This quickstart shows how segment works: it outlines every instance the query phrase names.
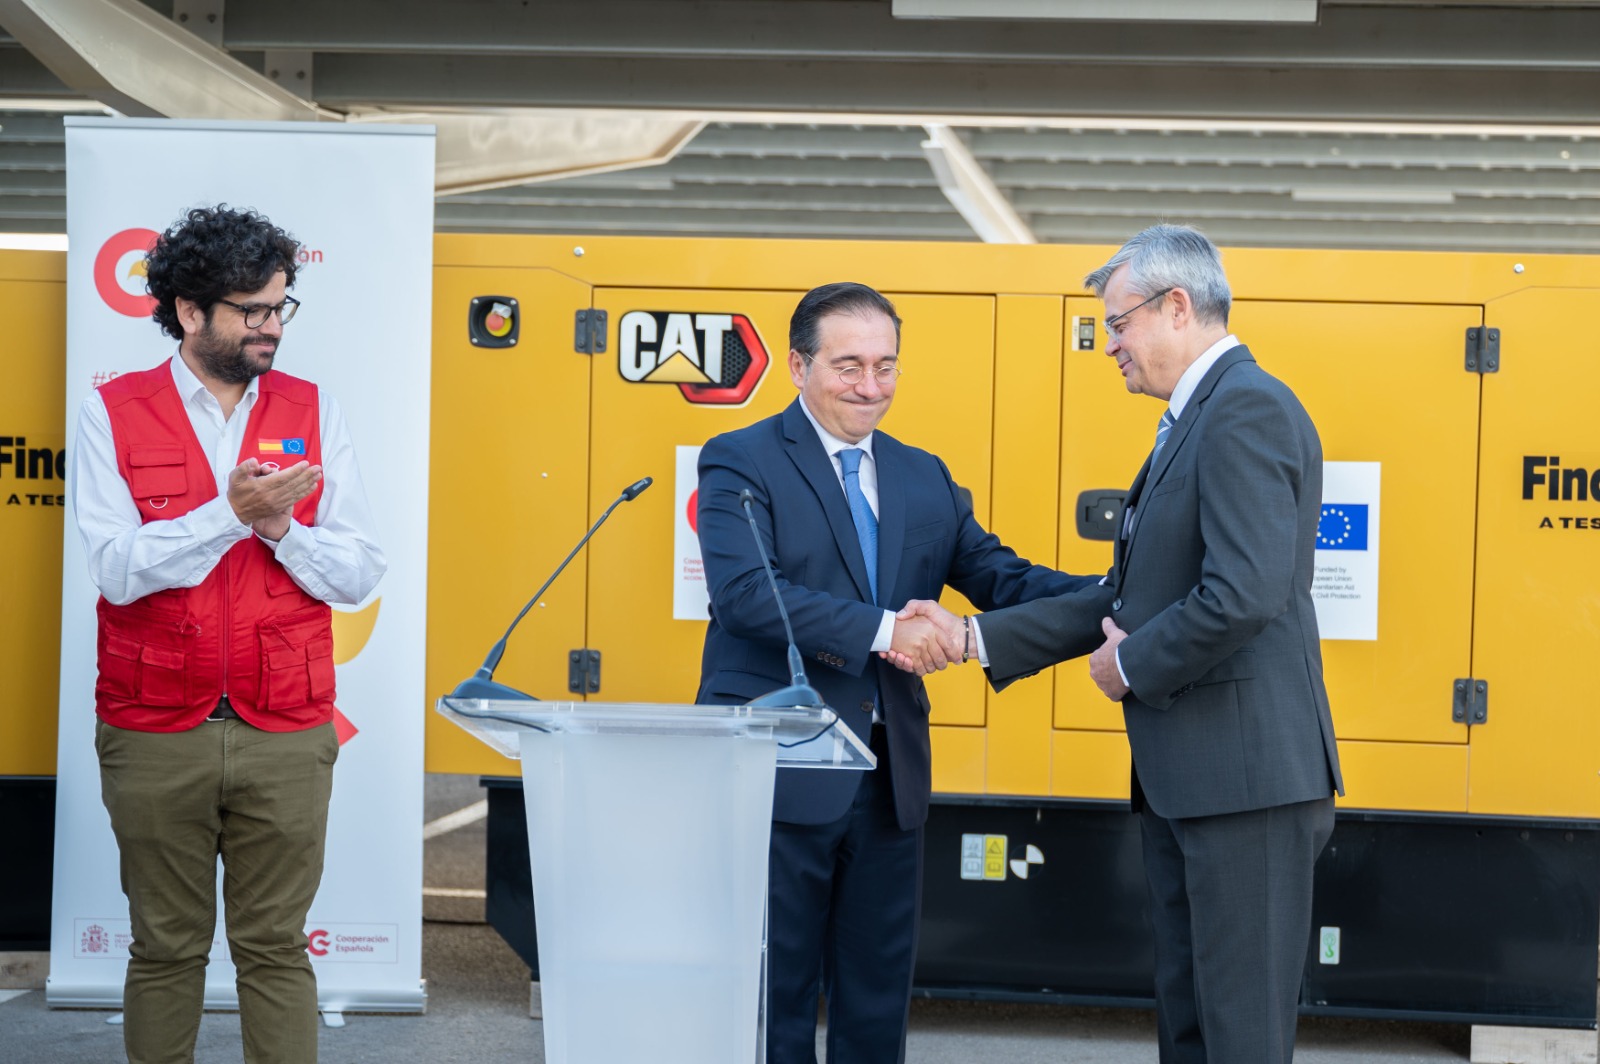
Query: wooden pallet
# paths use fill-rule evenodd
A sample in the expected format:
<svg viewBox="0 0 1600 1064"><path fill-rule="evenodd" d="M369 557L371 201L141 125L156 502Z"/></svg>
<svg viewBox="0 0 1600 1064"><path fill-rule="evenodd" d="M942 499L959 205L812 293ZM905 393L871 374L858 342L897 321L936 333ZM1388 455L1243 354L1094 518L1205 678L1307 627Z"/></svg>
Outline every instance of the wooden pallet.
<svg viewBox="0 0 1600 1064"><path fill-rule="evenodd" d="M1596 1064L1598 1039L1595 1031L1516 1027L1472 1026L1470 1058L1471 1064Z"/></svg>
<svg viewBox="0 0 1600 1064"><path fill-rule="evenodd" d="M49 968L49 952L0 952L0 989L43 989Z"/></svg>

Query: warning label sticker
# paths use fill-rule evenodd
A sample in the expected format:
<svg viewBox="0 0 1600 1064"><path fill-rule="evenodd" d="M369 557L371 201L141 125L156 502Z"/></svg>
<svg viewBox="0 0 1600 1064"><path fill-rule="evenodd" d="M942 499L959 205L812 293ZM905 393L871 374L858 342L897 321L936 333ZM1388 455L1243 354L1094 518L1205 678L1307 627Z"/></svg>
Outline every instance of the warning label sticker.
<svg viewBox="0 0 1600 1064"><path fill-rule="evenodd" d="M962 838L961 857L961 879L966 880L1005 880L1006 870L1007 835L964 834Z"/></svg>

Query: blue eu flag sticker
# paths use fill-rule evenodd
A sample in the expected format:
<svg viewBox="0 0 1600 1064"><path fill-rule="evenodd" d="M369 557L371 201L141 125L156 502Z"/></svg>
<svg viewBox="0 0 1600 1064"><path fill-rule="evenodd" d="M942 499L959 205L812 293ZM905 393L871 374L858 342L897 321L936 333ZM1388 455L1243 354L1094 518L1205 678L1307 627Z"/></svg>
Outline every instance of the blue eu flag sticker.
<svg viewBox="0 0 1600 1064"><path fill-rule="evenodd" d="M304 438L285 438L283 441L283 449L286 454L306 455L306 446Z"/></svg>
<svg viewBox="0 0 1600 1064"><path fill-rule="evenodd" d="M1368 549L1368 524L1369 504L1352 504L1324 503L1321 508L1316 543L1317 550L1356 550L1363 551Z"/></svg>

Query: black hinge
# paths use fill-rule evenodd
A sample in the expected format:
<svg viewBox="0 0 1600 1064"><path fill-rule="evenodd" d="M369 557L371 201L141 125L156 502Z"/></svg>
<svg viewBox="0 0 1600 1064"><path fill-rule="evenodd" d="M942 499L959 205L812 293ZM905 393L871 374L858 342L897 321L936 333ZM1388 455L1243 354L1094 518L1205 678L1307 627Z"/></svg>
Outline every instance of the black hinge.
<svg viewBox="0 0 1600 1064"><path fill-rule="evenodd" d="M1465 368L1468 372L1479 373L1497 373L1500 365L1500 330L1491 326L1469 327L1466 331L1465 360Z"/></svg>
<svg viewBox="0 0 1600 1064"><path fill-rule="evenodd" d="M1487 681L1468 677L1455 679L1453 687L1453 700L1452 721L1470 725L1484 724L1487 720Z"/></svg>
<svg viewBox="0 0 1600 1064"><path fill-rule="evenodd" d="M600 691L601 652L595 649L581 648L569 652L569 693L590 694Z"/></svg>
<svg viewBox="0 0 1600 1064"><path fill-rule="evenodd" d="M575 352L587 354L604 353L606 349L606 339L608 316L604 309L579 309L575 315Z"/></svg>

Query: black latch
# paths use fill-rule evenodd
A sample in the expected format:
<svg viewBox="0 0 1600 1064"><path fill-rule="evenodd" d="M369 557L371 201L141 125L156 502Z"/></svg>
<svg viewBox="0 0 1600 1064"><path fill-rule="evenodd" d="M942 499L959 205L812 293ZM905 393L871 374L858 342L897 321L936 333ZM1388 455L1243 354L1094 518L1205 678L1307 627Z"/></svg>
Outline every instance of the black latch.
<svg viewBox="0 0 1600 1064"><path fill-rule="evenodd" d="M1125 489L1097 489L1080 492L1077 499L1076 512L1077 533L1084 539L1111 541L1116 539L1121 525L1126 495Z"/></svg>
<svg viewBox="0 0 1600 1064"><path fill-rule="evenodd" d="M575 349L577 353L592 354L605 352L608 316L604 309L579 309L575 315Z"/></svg>
<svg viewBox="0 0 1600 1064"><path fill-rule="evenodd" d="M569 692L580 694L593 694L600 690L600 676L601 652L595 649L581 648L569 652Z"/></svg>
<svg viewBox="0 0 1600 1064"><path fill-rule="evenodd" d="M1468 372L1479 373L1491 373L1498 372L1500 361L1500 329L1482 326L1467 328L1466 333L1465 367Z"/></svg>
<svg viewBox="0 0 1600 1064"><path fill-rule="evenodd" d="M1468 677L1455 679L1453 689L1453 705L1452 718L1454 722L1470 725L1483 724L1487 722L1487 681Z"/></svg>

